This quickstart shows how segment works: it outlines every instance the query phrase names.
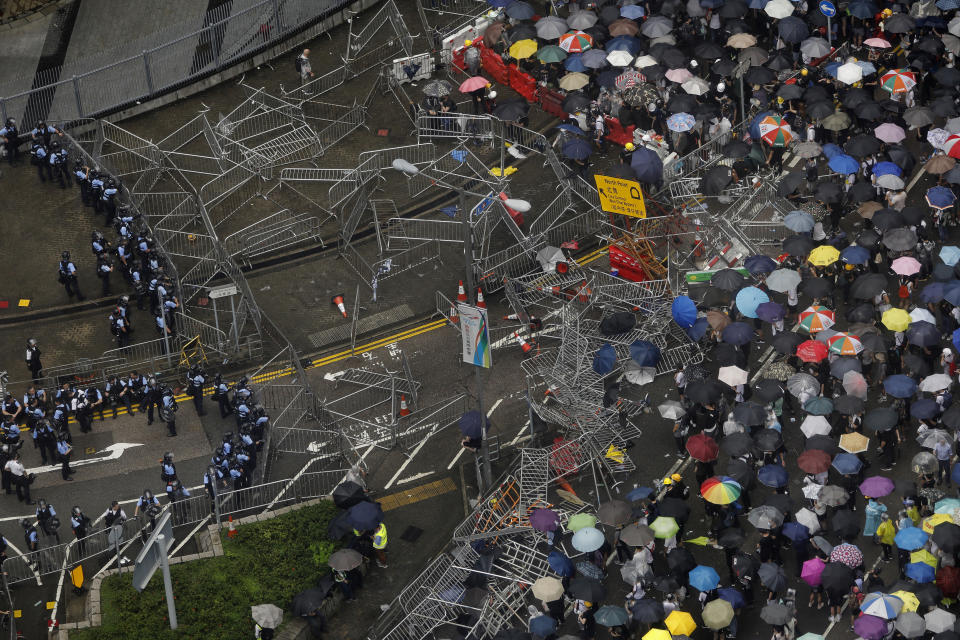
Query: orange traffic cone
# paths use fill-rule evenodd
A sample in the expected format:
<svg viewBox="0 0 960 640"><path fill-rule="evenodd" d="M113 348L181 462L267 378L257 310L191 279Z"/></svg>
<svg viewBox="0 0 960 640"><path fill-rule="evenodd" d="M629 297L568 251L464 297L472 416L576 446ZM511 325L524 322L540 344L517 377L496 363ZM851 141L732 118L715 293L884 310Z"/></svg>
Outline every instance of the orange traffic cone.
<svg viewBox="0 0 960 640"><path fill-rule="evenodd" d="M583 280L582 284L577 292L577 301L584 303L589 302L592 295L592 290L588 286L586 280Z"/></svg>
<svg viewBox="0 0 960 640"><path fill-rule="evenodd" d="M555 478L555 482L563 489L567 491L575 496L577 495L571 485L562 477Z"/></svg>
<svg viewBox="0 0 960 640"><path fill-rule="evenodd" d="M237 531L234 524L232 516L228 516L228 532L227 534L229 538L233 538L237 535Z"/></svg>
<svg viewBox="0 0 960 640"><path fill-rule="evenodd" d="M449 321L455 324L459 323L459 317L457 307L455 303L451 303L450 310Z"/></svg>
<svg viewBox="0 0 960 640"><path fill-rule="evenodd" d="M524 355L528 355L533 349L533 345L524 339L518 332L514 332L513 336L517 341L523 351Z"/></svg>
<svg viewBox="0 0 960 640"><path fill-rule="evenodd" d="M478 287L477 292L477 307L482 309L486 309L487 307L483 296L482 289Z"/></svg>
<svg viewBox="0 0 960 640"><path fill-rule="evenodd" d="M503 315L503 320L507 320L516 321L520 319L519 315L515 313L504 316Z"/></svg>
<svg viewBox="0 0 960 640"><path fill-rule="evenodd" d="M344 318L348 317L344 302L344 298L343 294L338 294L332 297L332 303L337 307Z"/></svg>
<svg viewBox="0 0 960 640"><path fill-rule="evenodd" d="M412 413L408 407L405 397L402 393L399 413L399 417L404 417L409 415Z"/></svg>
<svg viewBox="0 0 960 640"><path fill-rule="evenodd" d="M464 284L461 279L459 282L457 298L456 301L459 302L467 302L468 300L467 296L465 292Z"/></svg>

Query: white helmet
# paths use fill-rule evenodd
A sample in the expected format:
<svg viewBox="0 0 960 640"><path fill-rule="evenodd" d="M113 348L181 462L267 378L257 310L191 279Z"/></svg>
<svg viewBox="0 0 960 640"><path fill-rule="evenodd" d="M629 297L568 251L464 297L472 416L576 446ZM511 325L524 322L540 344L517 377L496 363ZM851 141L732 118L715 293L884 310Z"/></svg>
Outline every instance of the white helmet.
<svg viewBox="0 0 960 640"><path fill-rule="evenodd" d="M719 82L716 87L716 92L720 93L724 92L726 88L725 83L721 82Z"/></svg>
<svg viewBox="0 0 960 640"><path fill-rule="evenodd" d="M497 93L495 90L491 90L489 93L489 98L493 99L497 97Z"/></svg>

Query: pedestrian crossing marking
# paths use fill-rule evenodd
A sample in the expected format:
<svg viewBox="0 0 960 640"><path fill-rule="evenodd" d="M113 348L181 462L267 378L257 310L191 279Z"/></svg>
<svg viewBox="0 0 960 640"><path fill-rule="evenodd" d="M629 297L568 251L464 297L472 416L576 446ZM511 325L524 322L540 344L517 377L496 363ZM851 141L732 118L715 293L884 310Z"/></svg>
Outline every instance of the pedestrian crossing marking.
<svg viewBox="0 0 960 640"><path fill-rule="evenodd" d="M387 511L411 504L434 497L455 491L457 487L453 480L448 477L439 480L415 487L409 488L386 496L378 499L383 511Z"/></svg>

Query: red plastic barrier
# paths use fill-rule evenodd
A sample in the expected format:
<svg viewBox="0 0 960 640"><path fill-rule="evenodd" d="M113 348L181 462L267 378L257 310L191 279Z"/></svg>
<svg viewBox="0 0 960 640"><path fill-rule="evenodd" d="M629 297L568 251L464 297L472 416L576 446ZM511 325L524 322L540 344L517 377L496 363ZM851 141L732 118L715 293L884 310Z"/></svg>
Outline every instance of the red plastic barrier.
<svg viewBox="0 0 960 640"><path fill-rule="evenodd" d="M508 66L509 86L529 102L534 102L537 84L533 77L521 71L514 65Z"/></svg>
<svg viewBox="0 0 960 640"><path fill-rule="evenodd" d="M465 49L461 48L453 51L452 60L452 66L464 73L466 69L465 60Z"/></svg>
<svg viewBox="0 0 960 640"><path fill-rule="evenodd" d="M614 245L609 248L609 258L611 270L616 269L620 277L633 282L640 282L648 279L644 271L638 262Z"/></svg>
<svg viewBox="0 0 960 640"><path fill-rule="evenodd" d="M536 100L544 111L562 120L567 119L568 115L562 108L562 104L564 99L563 95L558 92L551 90L541 86L537 88L536 96Z"/></svg>
<svg viewBox="0 0 960 640"><path fill-rule="evenodd" d="M501 84L505 85L509 85L509 73L500 56L491 50L487 49L483 49L481 53L481 64L483 69L492 79Z"/></svg>
<svg viewBox="0 0 960 640"><path fill-rule="evenodd" d="M604 117L605 127L607 132L605 138L622 146L629 142L633 142L633 132L636 125L631 125L624 129L618 119L607 116Z"/></svg>

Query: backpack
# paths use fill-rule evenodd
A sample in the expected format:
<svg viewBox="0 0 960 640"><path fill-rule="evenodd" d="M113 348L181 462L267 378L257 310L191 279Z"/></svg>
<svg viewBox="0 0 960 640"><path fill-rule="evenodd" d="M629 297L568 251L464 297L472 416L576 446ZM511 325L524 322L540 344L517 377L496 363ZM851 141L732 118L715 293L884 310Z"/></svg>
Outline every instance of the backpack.
<svg viewBox="0 0 960 640"><path fill-rule="evenodd" d="M302 58L298 55L295 60L295 68L298 73L302 73Z"/></svg>

